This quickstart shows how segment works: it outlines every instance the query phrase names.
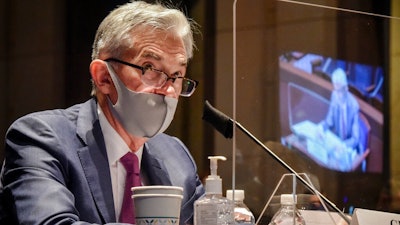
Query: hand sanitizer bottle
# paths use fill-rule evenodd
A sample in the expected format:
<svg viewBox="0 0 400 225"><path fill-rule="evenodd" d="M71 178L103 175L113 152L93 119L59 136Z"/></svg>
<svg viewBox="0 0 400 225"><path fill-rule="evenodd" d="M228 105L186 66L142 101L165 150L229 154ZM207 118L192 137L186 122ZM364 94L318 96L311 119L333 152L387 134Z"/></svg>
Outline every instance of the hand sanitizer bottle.
<svg viewBox="0 0 400 225"><path fill-rule="evenodd" d="M231 200L234 198L234 205L235 203L234 210L234 217L236 225L254 225L255 223L255 218L253 214L244 202L245 194L244 195L244 190L239 190L235 189L234 194L232 190L227 190L226 195L227 198Z"/></svg>
<svg viewBox="0 0 400 225"><path fill-rule="evenodd" d="M210 164L210 168L211 174L206 178L205 185L205 195L194 202L194 225L234 225L234 202L222 196L222 179L217 174L218 160L226 160L225 156L209 156Z"/></svg>

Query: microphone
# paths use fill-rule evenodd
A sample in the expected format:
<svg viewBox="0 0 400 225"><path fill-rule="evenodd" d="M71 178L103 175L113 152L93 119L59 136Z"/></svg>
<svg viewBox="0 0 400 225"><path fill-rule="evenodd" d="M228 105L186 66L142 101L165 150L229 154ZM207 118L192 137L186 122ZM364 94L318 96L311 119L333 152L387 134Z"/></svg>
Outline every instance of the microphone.
<svg viewBox="0 0 400 225"><path fill-rule="evenodd" d="M227 116L213 107L210 104L206 99L202 119L208 122L216 129L222 134L223 134L225 138L232 138L233 136L233 120L231 119Z"/></svg>
<svg viewBox="0 0 400 225"><path fill-rule="evenodd" d="M302 182L303 184L317 195L326 203L333 209L350 225L350 219L327 198L310 184L302 177L291 167L277 155L259 140L252 134L243 126L239 123L226 115L215 108L206 100L203 111L203 115L202 119L208 122L226 138L233 138L233 129L234 125L245 134L265 150L269 154L280 164L289 171L296 176L296 178Z"/></svg>

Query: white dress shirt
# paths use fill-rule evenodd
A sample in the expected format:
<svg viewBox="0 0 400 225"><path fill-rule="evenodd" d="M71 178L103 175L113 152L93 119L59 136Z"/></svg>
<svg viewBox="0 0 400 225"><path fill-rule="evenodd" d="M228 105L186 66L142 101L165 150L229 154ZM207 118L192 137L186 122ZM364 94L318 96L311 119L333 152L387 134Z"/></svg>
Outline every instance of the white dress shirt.
<svg viewBox="0 0 400 225"><path fill-rule="evenodd" d="M115 211L116 218L119 218L120 213L124 195L126 171L124 167L120 161L119 162L120 158L130 151L131 151L128 146L123 140L120 136L109 123L101 109L98 104L98 112L101 129L102 130L106 147L107 155L109 162L109 166L111 178L113 194ZM139 150L135 153L139 160L139 169L143 151L143 146L141 146Z"/></svg>

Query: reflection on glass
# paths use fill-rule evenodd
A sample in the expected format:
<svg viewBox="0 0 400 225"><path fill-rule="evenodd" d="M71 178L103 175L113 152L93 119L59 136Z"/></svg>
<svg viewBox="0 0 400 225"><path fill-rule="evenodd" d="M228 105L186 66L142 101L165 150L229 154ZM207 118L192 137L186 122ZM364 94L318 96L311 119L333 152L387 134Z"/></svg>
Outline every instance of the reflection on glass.
<svg viewBox="0 0 400 225"><path fill-rule="evenodd" d="M387 109L389 74L388 70L389 62L388 52L391 44L388 40L390 23L400 25L400 20L389 17L390 5L385 1L378 6L369 0L335 1L304 0L294 1L279 0L275 1L261 0L244 1L240 0L236 4L235 50L236 95L234 97L236 108L235 118L298 172L308 174L316 180L321 191L325 194L341 209L350 214L355 207L376 209L391 208L388 203L380 200L380 192L388 193L388 148L387 123L389 119ZM236 136L236 188L243 189L248 193L246 203L257 216L272 192L277 180L287 171L261 150L244 135L237 131ZM322 121L327 120L334 90L332 74L338 67L344 70L347 80L347 90L357 103L359 108L351 130L358 134L354 145L343 145L349 137L342 137L337 128L328 128L320 135L319 131ZM221 175L227 178L232 174L231 168L226 168ZM217 71L226 71L225 64L217 64ZM221 29L222 33L231 27L226 26ZM229 182L225 182L230 190ZM337 146L343 146L339 151Z"/></svg>
<svg viewBox="0 0 400 225"><path fill-rule="evenodd" d="M382 171L382 137L377 136L383 128L382 120L383 90L382 84L384 79L382 67L369 65L341 60L316 54L296 52L287 52L280 57L280 65L281 89L288 92L280 94L287 97L287 104L282 97L280 101L282 112L288 112L288 118L289 124L282 122L282 143L289 147L293 147L305 154L321 165L337 171L348 172L359 169L363 172L367 172L367 162L373 164L372 168L378 168L378 172ZM369 157L371 141L370 135L374 135L373 144L375 153L373 157ZM323 96L324 92L319 91L324 87L329 87L330 97ZM373 121L376 125L372 131L369 120L378 119L378 121ZM374 100L380 103L377 107Z"/></svg>

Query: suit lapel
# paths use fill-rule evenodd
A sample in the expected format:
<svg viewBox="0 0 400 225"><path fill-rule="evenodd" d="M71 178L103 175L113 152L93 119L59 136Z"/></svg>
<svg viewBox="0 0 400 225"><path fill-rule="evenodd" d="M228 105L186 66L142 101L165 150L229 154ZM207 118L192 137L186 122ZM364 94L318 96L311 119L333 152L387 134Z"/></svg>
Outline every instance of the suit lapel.
<svg viewBox="0 0 400 225"><path fill-rule="evenodd" d="M104 140L101 130L98 118L97 118L95 101L90 101L93 103L83 106L77 122L77 130L78 134L87 145L79 150L78 153L93 199L99 212L100 216L104 223L116 221L115 210L113 200L111 178L108 163Z"/></svg>
<svg viewBox="0 0 400 225"><path fill-rule="evenodd" d="M166 169L162 161L158 159L155 155L151 154L151 150L152 146L147 143L144 146L142 158L141 165L144 170L145 171L149 181L149 185L172 185L172 184Z"/></svg>

